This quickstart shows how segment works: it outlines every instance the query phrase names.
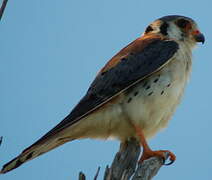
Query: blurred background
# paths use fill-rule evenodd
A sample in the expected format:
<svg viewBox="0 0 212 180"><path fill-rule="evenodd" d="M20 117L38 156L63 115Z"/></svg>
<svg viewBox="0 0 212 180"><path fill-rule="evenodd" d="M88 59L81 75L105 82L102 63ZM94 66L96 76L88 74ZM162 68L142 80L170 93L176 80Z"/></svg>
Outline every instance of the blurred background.
<svg viewBox="0 0 212 180"><path fill-rule="evenodd" d="M211 135L212 119L211 115L212 85L211 81L212 51L211 36L212 28L211 14L212 0L192 1L178 0L174 1L166 0L160 1L124 0L94 0L90 1L78 0L39 0L33 1L25 0L13 1L9 0L0 25L0 48L1 52L0 59L0 136L4 136L0 151L0 162L1 166L16 156L25 148L30 145L63 119L71 110L85 93L88 87L101 67L116 53L126 45L141 35L147 25L156 19L165 15L176 14L188 16L197 21L206 38L206 43L197 47L194 52L193 72L182 102L178 108L167 129L159 134L150 141L150 146L154 149L169 149L177 155L177 161L171 166L163 167L154 179L159 180L169 179L176 180L182 179L197 180L202 179L206 180L211 179L211 154L212 150ZM100 180L102 178L105 166L110 164L119 148L119 142L115 140L104 141L98 140L82 140L69 143L23 165L19 168L0 177L5 180L25 179L36 180L58 179L63 180L76 180L81 170L86 174L88 179L93 179L99 165L101 167Z"/></svg>

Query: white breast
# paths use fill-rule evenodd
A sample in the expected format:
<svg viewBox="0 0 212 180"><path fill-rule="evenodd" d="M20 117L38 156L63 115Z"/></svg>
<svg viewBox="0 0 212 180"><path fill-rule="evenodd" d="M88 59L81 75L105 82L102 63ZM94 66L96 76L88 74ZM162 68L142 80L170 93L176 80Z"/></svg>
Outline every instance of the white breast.
<svg viewBox="0 0 212 180"><path fill-rule="evenodd" d="M108 103L98 110L92 113L72 126L66 131L72 139L85 138L102 138L115 137L123 141L132 136L136 136L134 128L132 124L136 125L143 129L145 136L148 138L152 136L161 129L165 127L170 119L176 107L180 101L182 95L191 69L191 55L190 51L182 51L186 48L180 48L171 61L164 68L145 79L134 87L129 89L114 100Z"/></svg>
<svg viewBox="0 0 212 180"><path fill-rule="evenodd" d="M130 120L135 124L139 126L143 129L144 133L147 138L152 136L161 129L166 126L176 108L179 103L183 93L184 89L189 77L191 66L191 58L190 53L184 52L181 48L175 56L172 61L161 70L142 82L138 85L128 94L128 98L124 104L124 109L125 109Z"/></svg>

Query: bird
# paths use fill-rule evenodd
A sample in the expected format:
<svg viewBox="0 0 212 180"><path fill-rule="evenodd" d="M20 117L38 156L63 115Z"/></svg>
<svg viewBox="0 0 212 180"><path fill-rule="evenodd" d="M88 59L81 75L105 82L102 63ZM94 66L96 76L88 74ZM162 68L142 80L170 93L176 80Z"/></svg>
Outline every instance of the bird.
<svg viewBox="0 0 212 180"><path fill-rule="evenodd" d="M107 139L112 138L117 139L122 142L126 142L133 137L137 139L143 149L141 157L139 161L141 162L151 157L157 156L164 158L164 152L169 153L170 162L174 162L176 158L175 154L168 150L152 150L148 144L148 139L152 137L162 129L166 127L182 97L186 85L190 76L192 64L192 51L196 46L198 42L205 43L205 38L197 24L192 18L180 15L168 15L157 19L148 25L143 34L118 52L115 56L113 56L97 74L84 96L66 117L58 124L33 144L24 150L16 157L4 165L0 172L2 174L6 173L18 167L24 163L37 157L67 142L80 139L89 138Z"/></svg>

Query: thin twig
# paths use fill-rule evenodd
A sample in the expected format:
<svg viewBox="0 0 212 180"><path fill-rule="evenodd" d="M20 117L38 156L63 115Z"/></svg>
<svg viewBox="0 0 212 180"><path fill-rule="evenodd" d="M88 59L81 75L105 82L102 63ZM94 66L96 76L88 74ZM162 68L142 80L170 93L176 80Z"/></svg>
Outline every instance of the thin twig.
<svg viewBox="0 0 212 180"><path fill-rule="evenodd" d="M0 20L1 20L5 9L7 4L8 0L3 0L2 5L0 9Z"/></svg>
<svg viewBox="0 0 212 180"><path fill-rule="evenodd" d="M100 168L99 166L96 173L96 174L94 178L94 180L97 180L98 174L99 176Z"/></svg>
<svg viewBox="0 0 212 180"><path fill-rule="evenodd" d="M0 146L1 146L3 138L3 136L1 136L0 139Z"/></svg>
<svg viewBox="0 0 212 180"><path fill-rule="evenodd" d="M80 172L79 175L79 180L86 180L86 178L84 174L85 173Z"/></svg>

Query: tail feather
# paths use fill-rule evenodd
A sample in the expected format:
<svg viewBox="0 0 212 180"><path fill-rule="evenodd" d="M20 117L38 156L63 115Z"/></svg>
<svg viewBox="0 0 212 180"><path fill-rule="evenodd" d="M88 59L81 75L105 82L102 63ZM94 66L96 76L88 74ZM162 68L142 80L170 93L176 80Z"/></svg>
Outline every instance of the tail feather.
<svg viewBox="0 0 212 180"><path fill-rule="evenodd" d="M20 155L13 159L9 162L5 164L0 172L0 174L3 174L8 172L20 166L24 163L37 157L59 146L63 144L68 141L70 141L70 139L64 139L60 138L62 139L52 139L46 140L46 141L42 143L43 142L36 143L29 147L24 150Z"/></svg>

